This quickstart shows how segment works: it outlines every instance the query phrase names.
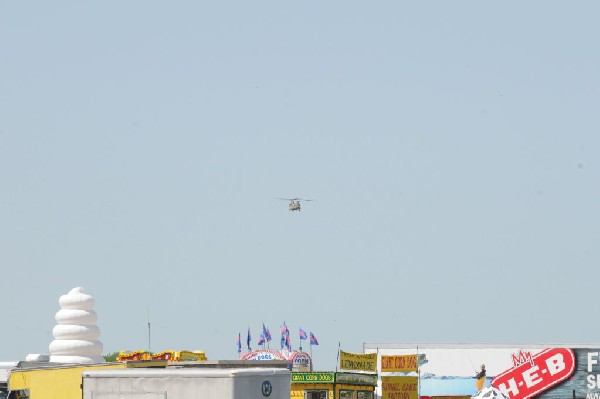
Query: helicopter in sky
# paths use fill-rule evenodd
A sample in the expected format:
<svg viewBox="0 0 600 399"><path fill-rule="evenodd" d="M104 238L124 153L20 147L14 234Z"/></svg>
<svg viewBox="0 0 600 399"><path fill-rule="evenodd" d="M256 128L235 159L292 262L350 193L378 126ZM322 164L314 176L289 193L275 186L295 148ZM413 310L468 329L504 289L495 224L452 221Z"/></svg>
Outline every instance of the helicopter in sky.
<svg viewBox="0 0 600 399"><path fill-rule="evenodd" d="M289 211L300 211L301 209L300 201L314 201L313 199L293 198L280 198L278 197L277 199L285 200L290 201L288 207Z"/></svg>

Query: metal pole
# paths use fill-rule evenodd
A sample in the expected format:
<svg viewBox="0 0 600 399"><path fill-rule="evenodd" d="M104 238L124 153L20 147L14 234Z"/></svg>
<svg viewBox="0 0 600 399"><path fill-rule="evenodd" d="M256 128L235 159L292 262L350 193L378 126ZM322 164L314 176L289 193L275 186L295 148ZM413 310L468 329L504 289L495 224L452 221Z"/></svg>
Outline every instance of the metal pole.
<svg viewBox="0 0 600 399"><path fill-rule="evenodd" d="M417 371L418 385L418 390L417 395L418 393L418 398L420 398L420 371L419 358L419 354L418 345L417 347Z"/></svg>
<svg viewBox="0 0 600 399"><path fill-rule="evenodd" d="M338 368L340 353L341 342L338 342L338 349L336 363L336 374L338 370Z"/></svg>
<svg viewBox="0 0 600 399"><path fill-rule="evenodd" d="M148 353L151 354L151 326L149 314L149 310L148 309L147 316L148 335Z"/></svg>

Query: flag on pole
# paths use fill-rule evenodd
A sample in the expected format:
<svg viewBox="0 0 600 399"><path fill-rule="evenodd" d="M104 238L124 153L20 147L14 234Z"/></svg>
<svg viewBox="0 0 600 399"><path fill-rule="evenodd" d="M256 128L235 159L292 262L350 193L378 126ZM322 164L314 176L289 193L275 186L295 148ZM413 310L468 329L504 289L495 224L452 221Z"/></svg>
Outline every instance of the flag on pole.
<svg viewBox="0 0 600 399"><path fill-rule="evenodd" d="M264 333L261 333L261 334L258 341L257 345L264 345L265 341Z"/></svg>
<svg viewBox="0 0 600 399"><path fill-rule="evenodd" d="M238 333L237 348L238 353L241 353L241 333Z"/></svg>
<svg viewBox="0 0 600 399"><path fill-rule="evenodd" d="M292 347L289 334L287 334L286 339L286 344L285 342L287 350L291 352L292 351Z"/></svg>
<svg viewBox="0 0 600 399"><path fill-rule="evenodd" d="M301 340L305 340L307 339L307 335L305 331L301 328L299 328L299 336Z"/></svg>
<svg viewBox="0 0 600 399"><path fill-rule="evenodd" d="M250 328L248 328L247 341L247 345L249 352L251 349L251 333Z"/></svg>
<svg viewBox="0 0 600 399"><path fill-rule="evenodd" d="M270 342L272 338L268 328L267 329L264 323L263 324L263 331L264 337L267 342Z"/></svg>
<svg viewBox="0 0 600 399"><path fill-rule="evenodd" d="M288 329L286 324L284 320L283 326L281 328L281 349L284 349L282 348L287 347L287 338L289 335L289 329Z"/></svg>
<svg viewBox="0 0 600 399"><path fill-rule="evenodd" d="M310 345L319 345L318 341L314 334L311 331L310 333Z"/></svg>

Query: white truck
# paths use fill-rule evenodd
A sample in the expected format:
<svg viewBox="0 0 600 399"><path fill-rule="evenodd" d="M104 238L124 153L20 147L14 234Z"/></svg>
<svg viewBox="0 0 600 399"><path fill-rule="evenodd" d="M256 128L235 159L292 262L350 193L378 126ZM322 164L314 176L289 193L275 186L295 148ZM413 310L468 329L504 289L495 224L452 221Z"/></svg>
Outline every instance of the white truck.
<svg viewBox="0 0 600 399"><path fill-rule="evenodd" d="M288 369L280 368L250 368L228 369L180 368L167 368L165 369L123 369L95 370L83 371L82 376L83 399L227 399L290 399L291 391L291 373Z"/></svg>

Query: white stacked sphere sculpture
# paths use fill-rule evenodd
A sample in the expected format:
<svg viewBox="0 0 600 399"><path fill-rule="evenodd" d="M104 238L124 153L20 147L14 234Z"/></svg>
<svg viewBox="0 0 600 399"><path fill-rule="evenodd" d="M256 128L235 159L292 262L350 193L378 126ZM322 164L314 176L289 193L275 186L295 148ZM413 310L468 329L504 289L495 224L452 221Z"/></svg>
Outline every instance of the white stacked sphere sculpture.
<svg viewBox="0 0 600 399"><path fill-rule="evenodd" d="M85 293L82 287L77 287L59 298L59 305L61 309L55 314L56 325L53 330L54 341L49 345L50 357L50 362L65 363L94 363L105 362L102 356L103 346L98 339L100 335L100 329L95 325L97 318L96 312L93 310L94 300L92 296Z"/></svg>

